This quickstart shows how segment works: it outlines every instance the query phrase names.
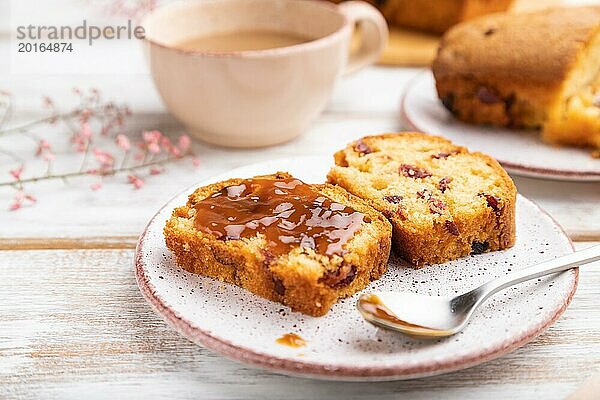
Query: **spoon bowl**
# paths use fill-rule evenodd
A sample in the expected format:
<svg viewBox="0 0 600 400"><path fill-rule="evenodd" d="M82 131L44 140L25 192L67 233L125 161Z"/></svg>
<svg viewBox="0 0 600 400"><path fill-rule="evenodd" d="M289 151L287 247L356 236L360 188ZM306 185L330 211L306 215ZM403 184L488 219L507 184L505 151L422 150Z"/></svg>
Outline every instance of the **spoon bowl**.
<svg viewBox="0 0 600 400"><path fill-rule="evenodd" d="M357 302L357 307L362 316L371 323L380 327L395 330L411 336L422 338L438 338L453 335L462 329L468 320L468 315L455 311L452 303L454 299L450 297L430 296L407 292L378 292L362 295Z"/></svg>

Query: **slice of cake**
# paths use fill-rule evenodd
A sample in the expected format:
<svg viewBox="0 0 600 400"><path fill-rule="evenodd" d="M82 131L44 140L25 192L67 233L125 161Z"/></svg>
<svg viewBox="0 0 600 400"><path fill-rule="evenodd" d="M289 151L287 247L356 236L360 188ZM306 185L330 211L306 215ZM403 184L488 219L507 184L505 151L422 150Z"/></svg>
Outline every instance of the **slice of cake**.
<svg viewBox="0 0 600 400"><path fill-rule="evenodd" d="M351 295L364 288L386 271L391 242L391 226L383 216L365 202L342 189L328 184L314 185L304 183L286 173L246 179L233 179L199 188L190 197L185 206L175 209L164 230L167 246L174 254L178 264L188 271L212 277L244 288L262 297L288 305L294 310L315 316L324 315L338 299Z"/></svg>
<svg viewBox="0 0 600 400"><path fill-rule="evenodd" d="M402 257L418 266L449 261L463 256L508 248L515 243L515 215L516 189L510 177L494 159L481 153L473 153L443 138L419 133L399 133L365 137L335 154L335 165L328 174L329 181L368 201L375 208L383 213L392 222L394 250Z"/></svg>
<svg viewBox="0 0 600 400"><path fill-rule="evenodd" d="M600 7L555 8L522 14L495 14L458 25L447 32L442 41L433 68L439 98L449 111L459 119L466 122L516 128L541 129L543 139L550 143L600 149Z"/></svg>

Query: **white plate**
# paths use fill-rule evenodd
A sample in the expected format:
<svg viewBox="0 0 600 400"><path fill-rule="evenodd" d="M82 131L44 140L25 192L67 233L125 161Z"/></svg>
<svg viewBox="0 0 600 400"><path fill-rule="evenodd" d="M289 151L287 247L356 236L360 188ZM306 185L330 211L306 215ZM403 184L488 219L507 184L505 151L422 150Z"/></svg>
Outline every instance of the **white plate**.
<svg viewBox="0 0 600 400"><path fill-rule="evenodd" d="M339 301L326 316L317 318L293 312L283 305L265 300L238 287L186 272L177 266L164 241L163 228L173 209L185 203L189 194L197 187L225 179L286 171L307 182L323 182L331 162L331 158L303 157L250 165L204 181L180 194L166 204L149 223L138 244L135 260L138 283L145 298L168 323L189 339L226 356L249 364L288 374L340 380L380 380L403 379L433 375L464 368L498 357L532 340L556 320L568 305L575 291L578 273L575 269L553 277L522 284L496 295L477 311L472 321L463 332L444 340L422 341L376 328L363 320L355 308L358 295ZM519 196L517 203L517 245L509 250L468 257L441 265L415 270L394 259L390 261L389 270L380 280L371 284L367 290L403 290L438 295L461 293L501 275L573 251L571 242L555 222L529 200ZM286 333L297 333L307 341L307 346L296 349L277 344L275 340Z"/></svg>
<svg viewBox="0 0 600 400"><path fill-rule="evenodd" d="M433 74L429 71L420 74L408 85L402 103L402 112L406 120L415 130L443 136L474 151L481 151L497 159L508 171L519 175L551 179L579 181L600 181L600 160L591 157L591 150L563 147L555 147L542 142L537 131L518 130L466 124L455 119L445 108L438 99Z"/></svg>

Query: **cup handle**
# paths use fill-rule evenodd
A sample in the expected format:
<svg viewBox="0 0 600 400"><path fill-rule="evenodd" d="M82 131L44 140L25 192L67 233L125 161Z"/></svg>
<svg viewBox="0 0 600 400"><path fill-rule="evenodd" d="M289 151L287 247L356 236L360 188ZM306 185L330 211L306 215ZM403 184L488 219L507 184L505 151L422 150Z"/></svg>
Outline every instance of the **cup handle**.
<svg viewBox="0 0 600 400"><path fill-rule="evenodd" d="M343 74L348 74L356 71L377 61L387 44L388 36L388 27L384 17L374 6L362 1L348 1L338 5L339 11L346 16L353 26L360 25L361 29L361 45L357 53L350 56Z"/></svg>

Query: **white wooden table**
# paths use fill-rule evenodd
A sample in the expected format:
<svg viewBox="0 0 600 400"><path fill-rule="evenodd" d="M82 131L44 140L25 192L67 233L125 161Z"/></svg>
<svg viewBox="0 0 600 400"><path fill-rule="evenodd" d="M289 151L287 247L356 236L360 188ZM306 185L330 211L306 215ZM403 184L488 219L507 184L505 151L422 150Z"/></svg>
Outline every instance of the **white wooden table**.
<svg viewBox="0 0 600 400"><path fill-rule="evenodd" d="M346 143L363 135L403 129L397 108L404 85L419 70L373 67L341 81L327 110L303 136L293 142L266 149L248 150L227 150L200 143L193 144L203 164L197 170L184 161L168 166L166 172L149 180L144 188L135 192L122 176L106 180L103 190L91 193L87 179L37 184L28 188L39 198L37 205L14 212L6 211L12 191L0 188L0 398L82 399L135 398L298 399L302 398L363 399L409 398L414 399L445 398L470 399L493 398L564 398L600 367L600 264L582 267L579 288L570 308L556 324L532 343L503 358L464 371L427 379L381 383L347 383L318 381L281 376L229 361L184 339L166 325L142 299L134 279L132 260L136 238L149 218L171 196L194 182L237 166L273 158L313 154L329 155ZM0 69L0 85L17 95L17 121L40 115L38 98L43 94L51 94L60 102L69 102L71 86L97 86L106 96L130 103L135 113L128 130L157 127L174 136L185 131L163 109L148 76L11 76ZM600 184L553 182L514 177L520 192L540 204L557 219L580 248L600 242ZM61 153L60 143L67 154L66 138L60 139L61 132L49 132L65 161L56 168L73 168L72 161ZM25 157L32 157L18 140L0 138L0 147L9 145ZM1 170L6 172L6 160L0 159Z"/></svg>

